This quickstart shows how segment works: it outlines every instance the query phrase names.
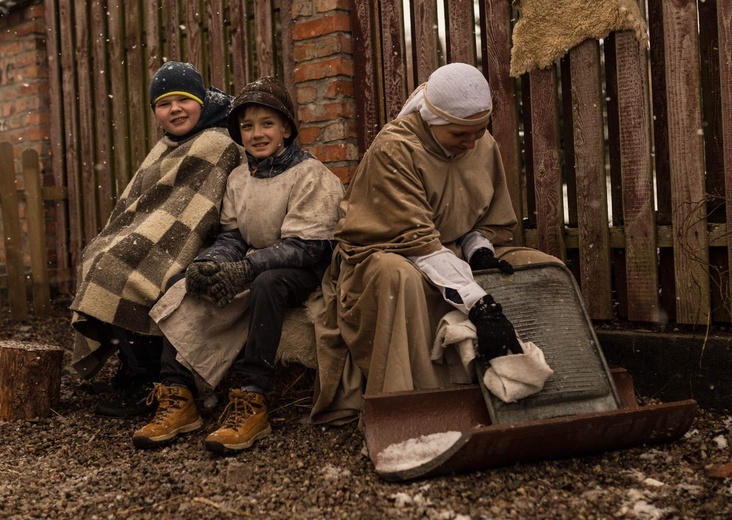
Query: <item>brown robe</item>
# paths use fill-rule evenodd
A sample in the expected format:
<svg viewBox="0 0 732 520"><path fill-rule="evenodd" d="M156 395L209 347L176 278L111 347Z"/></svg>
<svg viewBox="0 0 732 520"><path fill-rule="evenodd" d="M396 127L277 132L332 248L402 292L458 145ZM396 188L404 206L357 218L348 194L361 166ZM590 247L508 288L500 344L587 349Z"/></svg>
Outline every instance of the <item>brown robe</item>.
<svg viewBox="0 0 732 520"><path fill-rule="evenodd" d="M454 308L444 300L440 292L406 257L426 255L438 251L443 245L462 255L457 240L470 231L479 231L496 246L511 244L517 221L509 195L499 150L492 136L486 132L473 149L456 157L449 158L416 112L394 121L383 128L363 158L342 204L345 215L336 226L335 237L338 241L332 264L323 281L325 311L316 320L316 345L319 372L311 418L316 423L346 420L360 411L363 394L441 387L449 385L449 368L430 361L430 351L440 319ZM511 253L507 259L517 264L557 259L528 248L496 247L498 257Z"/></svg>

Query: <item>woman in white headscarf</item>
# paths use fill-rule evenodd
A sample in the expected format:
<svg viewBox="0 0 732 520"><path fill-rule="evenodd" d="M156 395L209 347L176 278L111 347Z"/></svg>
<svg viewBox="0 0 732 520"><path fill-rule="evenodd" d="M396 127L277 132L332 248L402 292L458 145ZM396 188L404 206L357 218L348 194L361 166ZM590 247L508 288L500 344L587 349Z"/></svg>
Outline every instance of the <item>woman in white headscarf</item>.
<svg viewBox="0 0 732 520"><path fill-rule="evenodd" d="M450 384L449 367L432 361L430 353L440 318L458 308L476 325L479 346L488 357L521 351L513 327L490 296L476 283L471 270L495 267L512 274L514 265L558 260L534 249L511 247L517 219L510 199L499 150L487 127L492 107L490 91L482 72L470 65L455 62L439 68L411 95L398 117L380 131L358 167L341 206L344 213L335 230L337 245L330 270L322 280L326 311L316 319L318 382L311 417L315 423L344 421L360 412L363 394L443 387Z"/></svg>

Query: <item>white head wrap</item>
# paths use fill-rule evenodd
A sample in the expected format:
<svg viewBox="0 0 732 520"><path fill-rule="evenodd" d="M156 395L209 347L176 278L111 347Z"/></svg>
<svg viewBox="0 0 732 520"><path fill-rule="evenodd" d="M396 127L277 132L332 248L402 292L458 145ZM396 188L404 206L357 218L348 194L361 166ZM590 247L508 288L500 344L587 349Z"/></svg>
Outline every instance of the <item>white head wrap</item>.
<svg viewBox="0 0 732 520"><path fill-rule="evenodd" d="M467 125L473 125L487 123L492 107L492 103L489 85L482 73L478 69L471 65L463 63L450 63L439 68L432 73L426 82L415 89L399 113L398 117L415 112L419 112L423 120L430 125L444 125L453 123ZM482 119L467 119L471 116L484 111L489 111Z"/></svg>

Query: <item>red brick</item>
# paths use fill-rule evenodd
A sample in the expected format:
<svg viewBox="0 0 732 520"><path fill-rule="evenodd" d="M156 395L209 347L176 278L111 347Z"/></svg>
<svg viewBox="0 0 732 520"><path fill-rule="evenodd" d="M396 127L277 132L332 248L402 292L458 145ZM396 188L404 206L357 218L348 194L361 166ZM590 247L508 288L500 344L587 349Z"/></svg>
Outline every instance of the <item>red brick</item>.
<svg viewBox="0 0 732 520"><path fill-rule="evenodd" d="M26 19L34 19L38 20L39 19L43 20L45 16L45 11L44 6L40 5L35 5L28 7L25 11L25 15Z"/></svg>
<svg viewBox="0 0 732 520"><path fill-rule="evenodd" d="M3 49L1 54L3 58L3 62L12 56L21 52L23 48L23 41L17 40L13 40L4 42L0 45L0 49Z"/></svg>
<svg viewBox="0 0 732 520"><path fill-rule="evenodd" d="M302 62L334 55L337 54L352 54L351 38L343 33L334 33L312 40L308 40L304 42L299 42L294 45L293 56L295 62Z"/></svg>
<svg viewBox="0 0 732 520"><path fill-rule="evenodd" d="M339 141L349 139L353 139L357 138L357 134L355 125L352 121L344 119L340 119L334 122L326 124L322 131L322 140L325 142Z"/></svg>
<svg viewBox="0 0 732 520"><path fill-rule="evenodd" d="M341 31L344 32L351 32L350 14L334 14L297 23L294 25L292 36L294 41L300 41L318 37L323 35Z"/></svg>
<svg viewBox="0 0 732 520"><path fill-rule="evenodd" d="M317 80L329 77L342 75L349 76L353 76L353 63L351 59L340 57L336 57L319 61L303 63L296 67L294 73L296 83L300 83L313 80Z"/></svg>
<svg viewBox="0 0 732 520"><path fill-rule="evenodd" d="M314 102L317 100L318 95L317 91L317 87L313 85L298 85L296 88L296 99L298 104L304 104Z"/></svg>
<svg viewBox="0 0 732 520"><path fill-rule="evenodd" d="M348 101L319 103L313 103L299 107L298 112L299 121L304 124L322 121L328 121L343 118L355 118L355 101L349 100Z"/></svg>
<svg viewBox="0 0 732 520"><path fill-rule="evenodd" d="M343 161L356 160L358 155L356 143L337 143L339 144L317 145L308 147L308 151L322 162L327 163L338 162Z"/></svg>
<svg viewBox="0 0 732 520"><path fill-rule="evenodd" d="M354 97L354 86L352 81L337 80L332 82L328 85L327 89L324 95L324 98L331 99L343 96Z"/></svg>
<svg viewBox="0 0 732 520"><path fill-rule="evenodd" d="M299 142L303 145L314 143L318 138L320 134L320 130L318 126L310 126L306 127L299 127Z"/></svg>
<svg viewBox="0 0 732 520"><path fill-rule="evenodd" d="M20 38L28 36L34 34L43 34L44 30L42 26L40 28L38 23L31 22L27 22L13 27L12 31L15 38Z"/></svg>
<svg viewBox="0 0 732 520"><path fill-rule="evenodd" d="M315 0L315 10L319 13L339 10L343 10L350 11L350 0Z"/></svg>
<svg viewBox="0 0 732 520"><path fill-rule="evenodd" d="M291 15L293 20L294 20L300 17L311 17L314 13L314 6L312 0L293 0L291 8Z"/></svg>

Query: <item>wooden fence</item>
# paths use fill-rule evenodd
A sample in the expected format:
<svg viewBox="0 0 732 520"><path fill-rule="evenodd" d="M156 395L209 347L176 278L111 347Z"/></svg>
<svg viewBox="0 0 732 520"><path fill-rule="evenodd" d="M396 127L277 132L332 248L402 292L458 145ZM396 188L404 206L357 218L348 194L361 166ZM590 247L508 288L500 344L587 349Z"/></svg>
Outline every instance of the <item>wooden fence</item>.
<svg viewBox="0 0 732 520"><path fill-rule="evenodd" d="M649 27L650 51L639 47L632 33L618 32L601 41L587 41L572 49L555 67L512 78L509 74L512 27L517 15L509 0L350 0L359 147L363 152L384 123L395 116L409 92L443 62L472 62L486 72L495 103L491 131L501 148L517 213L523 218L517 241L565 258L578 280L591 316L598 321L617 317L633 321L693 324L731 322L729 283L732 214L726 208L732 189L732 0L643 0ZM207 83L234 92L259 74L277 72L293 88L291 25L292 0L153 0L73 2L69 0L47 0L48 50L51 66L53 169L59 186L68 186L68 254L74 266L82 247L99 231L121 190L158 135L146 101L148 80L165 58L192 61L202 72Z"/></svg>
<svg viewBox="0 0 732 520"><path fill-rule="evenodd" d="M491 130L502 150L514 203L524 223L518 240L565 259L575 273L592 317L601 321L617 316L635 321L699 324L730 321L729 270L731 239L727 231L732 213L726 210L732 187L732 1L647 0L650 52L640 47L631 32L618 32L601 42L587 41L572 49L555 68L531 72L514 81L509 74L512 26L517 16L509 0L409 0L383 0L377 3L355 0L353 29L362 151L367 147L382 124L397 114L407 94L442 63L457 61L474 63L485 71L493 91L494 111ZM473 16L476 2L480 16Z"/></svg>
<svg viewBox="0 0 732 520"><path fill-rule="evenodd" d="M248 82L262 75L277 75L290 85L292 81L291 38L281 37L290 33L291 16L280 21L280 9L290 10L290 0L116 0L83 2L68 0L46 0L46 23L48 30L49 80L52 99L51 134L53 164L57 185L68 187L68 255L75 266L81 250L103 227L118 196L161 133L155 122L147 97L150 78L165 60L191 61L201 72L205 83L235 94Z"/></svg>
<svg viewBox="0 0 732 520"><path fill-rule="evenodd" d="M2 217L2 237L5 254L5 272L0 274L0 288L7 291L10 314L13 319L25 319L29 310L28 294L34 313L40 317L48 314L50 303L50 285L68 282L70 278L69 269L48 268L45 238L44 201L56 202L66 197L65 191L52 188L43 188L41 182L41 169L38 153L33 150L25 150L22 154L22 170L16 173L13 149L10 143L0 141L0 213ZM2 299L0 299L0 310L2 310Z"/></svg>

